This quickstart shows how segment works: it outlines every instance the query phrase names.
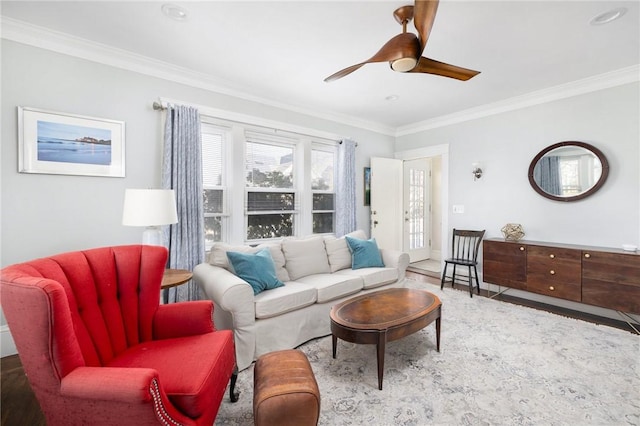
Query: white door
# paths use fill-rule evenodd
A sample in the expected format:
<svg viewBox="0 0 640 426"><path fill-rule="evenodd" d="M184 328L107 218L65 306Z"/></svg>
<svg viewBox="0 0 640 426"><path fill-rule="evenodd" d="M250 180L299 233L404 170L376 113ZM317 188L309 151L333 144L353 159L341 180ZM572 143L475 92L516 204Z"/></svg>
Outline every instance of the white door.
<svg viewBox="0 0 640 426"><path fill-rule="evenodd" d="M430 211L431 161L427 158L411 160L403 162L403 225L403 251L410 255L410 263L430 258Z"/></svg>
<svg viewBox="0 0 640 426"><path fill-rule="evenodd" d="M402 228L403 219L402 214L402 165L403 161L394 159L371 157L371 236L376 239L377 244L381 248L397 250L402 250L403 233Z"/></svg>

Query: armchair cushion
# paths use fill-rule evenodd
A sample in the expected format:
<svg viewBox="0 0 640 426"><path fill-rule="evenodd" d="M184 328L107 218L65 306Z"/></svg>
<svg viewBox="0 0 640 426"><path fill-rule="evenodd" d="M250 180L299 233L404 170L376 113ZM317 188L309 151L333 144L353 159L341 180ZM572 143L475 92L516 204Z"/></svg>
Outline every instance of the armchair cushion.
<svg viewBox="0 0 640 426"><path fill-rule="evenodd" d="M229 330L222 330L217 332L181 338L148 341L130 348L111 362L107 367L149 368L157 371L159 380L170 401L191 418L198 418L209 409L212 400L221 400L226 388L214 384L228 381L228 372L234 368L235 360L235 352L233 342L233 333ZM214 394L201 392L204 389L214 390Z"/></svg>

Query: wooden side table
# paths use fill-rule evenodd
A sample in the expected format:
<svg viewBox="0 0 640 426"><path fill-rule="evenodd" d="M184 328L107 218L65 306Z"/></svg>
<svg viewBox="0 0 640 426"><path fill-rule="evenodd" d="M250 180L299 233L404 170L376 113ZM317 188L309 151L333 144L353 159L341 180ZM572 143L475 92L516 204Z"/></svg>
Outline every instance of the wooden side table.
<svg viewBox="0 0 640 426"><path fill-rule="evenodd" d="M193 275L190 271L182 269L166 269L163 278L161 286L162 290L177 286L183 284L187 282L191 279Z"/></svg>
<svg viewBox="0 0 640 426"><path fill-rule="evenodd" d="M192 279L193 273L187 270L181 269L166 269L164 273L161 285L161 290L163 298L163 302L166 304L168 301L169 294L168 289L185 283Z"/></svg>

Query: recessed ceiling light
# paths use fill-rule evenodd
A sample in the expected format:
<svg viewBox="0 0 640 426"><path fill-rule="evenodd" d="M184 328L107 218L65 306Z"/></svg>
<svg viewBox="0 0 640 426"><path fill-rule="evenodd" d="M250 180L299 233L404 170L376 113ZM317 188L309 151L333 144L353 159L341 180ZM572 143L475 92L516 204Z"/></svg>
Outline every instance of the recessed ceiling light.
<svg viewBox="0 0 640 426"><path fill-rule="evenodd" d="M161 8L162 12L168 17L174 20L179 21L185 21L188 17L186 9L176 5L172 4L164 4Z"/></svg>
<svg viewBox="0 0 640 426"><path fill-rule="evenodd" d="M385 98L386 101L395 101L399 99L399 96L395 94L387 96Z"/></svg>
<svg viewBox="0 0 640 426"><path fill-rule="evenodd" d="M623 16L627 12L627 8L617 8L598 15L591 19L590 24L593 25L603 25L611 22Z"/></svg>

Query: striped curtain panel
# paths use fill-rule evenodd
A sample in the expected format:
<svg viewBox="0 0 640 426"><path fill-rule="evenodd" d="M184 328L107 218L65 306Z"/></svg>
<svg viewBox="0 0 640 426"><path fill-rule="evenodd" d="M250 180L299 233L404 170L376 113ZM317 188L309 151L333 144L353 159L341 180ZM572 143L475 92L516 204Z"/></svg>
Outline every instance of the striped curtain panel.
<svg viewBox="0 0 640 426"><path fill-rule="evenodd" d="M356 230L356 174L355 157L356 143L348 138L341 141L338 147L337 169L335 174L336 182L335 231L336 237L340 237L355 230Z"/></svg>
<svg viewBox="0 0 640 426"><path fill-rule="evenodd" d="M200 118L197 108L168 105L166 113L166 121L165 125L162 178L163 189L174 189L176 196L178 222L168 229L165 242L169 248L169 268L193 270L196 265L203 262L205 257L203 203L201 136ZM187 284L169 289L168 302L174 302L200 299L200 290L193 280Z"/></svg>

